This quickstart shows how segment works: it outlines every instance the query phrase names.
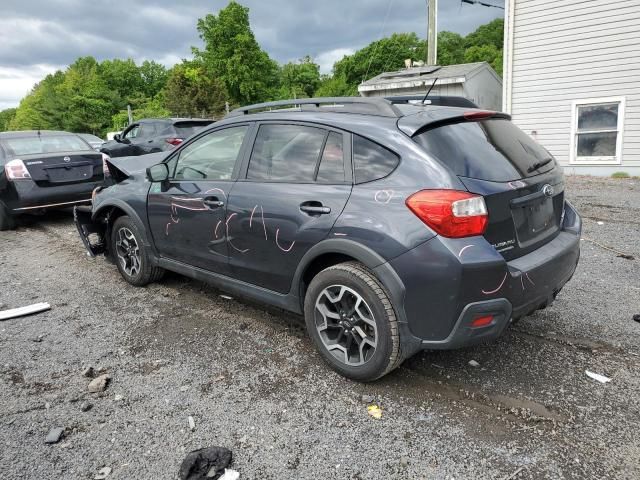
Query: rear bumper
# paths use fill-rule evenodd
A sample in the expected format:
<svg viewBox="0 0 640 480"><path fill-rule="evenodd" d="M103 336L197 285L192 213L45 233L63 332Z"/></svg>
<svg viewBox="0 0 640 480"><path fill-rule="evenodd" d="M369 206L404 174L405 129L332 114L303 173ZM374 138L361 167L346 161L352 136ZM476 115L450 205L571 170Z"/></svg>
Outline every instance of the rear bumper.
<svg viewBox="0 0 640 480"><path fill-rule="evenodd" d="M90 203L92 191L97 187L103 185L103 181L62 185L53 187L39 187L34 181L28 180L22 180L13 182L7 182L7 188L0 194L3 201L9 210L11 214L16 215L33 211L55 208L71 207L78 204Z"/></svg>
<svg viewBox="0 0 640 480"><path fill-rule="evenodd" d="M106 225L94 222L92 218L92 206L76 206L74 209L74 222L83 243L87 251L89 256L93 257L106 252L105 237ZM91 234L96 235L92 242Z"/></svg>
<svg viewBox="0 0 640 480"><path fill-rule="evenodd" d="M510 321L532 313L551 304L558 293L573 275L579 259L580 249L581 219L571 205L567 203L562 232L549 243L529 254L508 262L483 238L451 239L437 237L393 260L389 263L403 285L394 289L396 308L401 305L400 317L406 319L405 338L416 347L427 349L453 349L492 340L500 336ZM471 326L473 320L488 314L494 317L490 324L476 328Z"/></svg>

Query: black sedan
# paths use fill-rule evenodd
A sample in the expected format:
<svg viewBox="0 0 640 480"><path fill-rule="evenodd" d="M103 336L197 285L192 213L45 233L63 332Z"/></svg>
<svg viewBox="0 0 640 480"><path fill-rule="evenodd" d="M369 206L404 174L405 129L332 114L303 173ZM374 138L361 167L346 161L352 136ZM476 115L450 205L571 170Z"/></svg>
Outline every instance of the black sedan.
<svg viewBox="0 0 640 480"><path fill-rule="evenodd" d="M51 208L72 206L76 204L89 203L94 189L104 184L104 160L107 156L96 151L78 135L64 132L44 131L0 132L0 230L12 229L15 216L25 213L36 213Z"/></svg>

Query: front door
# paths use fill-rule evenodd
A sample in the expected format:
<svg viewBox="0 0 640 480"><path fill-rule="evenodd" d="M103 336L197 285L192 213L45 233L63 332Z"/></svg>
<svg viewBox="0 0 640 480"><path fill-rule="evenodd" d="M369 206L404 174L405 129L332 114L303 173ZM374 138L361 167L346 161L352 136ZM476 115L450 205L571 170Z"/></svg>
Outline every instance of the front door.
<svg viewBox="0 0 640 480"><path fill-rule="evenodd" d="M228 273L228 249L226 239L227 234L225 213L230 192L233 185L234 172L239 168L238 160L242 155L248 126L242 125L218 130L199 137L180 148L168 162L171 176L168 182L152 184L148 197L148 216L155 244L160 256L218 273Z"/></svg>
<svg viewBox="0 0 640 480"><path fill-rule="evenodd" d="M231 275L238 279L285 294L290 290L292 278L303 255L313 246L325 238L344 208L352 190L352 179L350 161L349 135L338 131L300 124L285 124L263 123L259 128L247 169L246 177L235 184L228 203L226 223L231 270Z"/></svg>

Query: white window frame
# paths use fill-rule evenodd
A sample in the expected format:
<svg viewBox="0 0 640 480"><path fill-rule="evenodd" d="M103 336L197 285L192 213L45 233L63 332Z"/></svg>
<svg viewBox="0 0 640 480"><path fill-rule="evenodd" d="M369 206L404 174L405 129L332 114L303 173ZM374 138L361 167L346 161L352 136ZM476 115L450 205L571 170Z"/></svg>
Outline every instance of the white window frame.
<svg viewBox="0 0 640 480"><path fill-rule="evenodd" d="M571 140L570 147L569 163L576 165L596 165L600 164L607 165L620 165L622 162L625 110L626 97L609 97L605 98L595 98L580 100L576 100L572 102ZM594 130L593 133L617 132L616 149L616 155L603 157L581 157L577 156L578 125L578 107L590 106L617 103L618 105L618 121L616 130ZM588 132L579 132L582 133L590 133Z"/></svg>

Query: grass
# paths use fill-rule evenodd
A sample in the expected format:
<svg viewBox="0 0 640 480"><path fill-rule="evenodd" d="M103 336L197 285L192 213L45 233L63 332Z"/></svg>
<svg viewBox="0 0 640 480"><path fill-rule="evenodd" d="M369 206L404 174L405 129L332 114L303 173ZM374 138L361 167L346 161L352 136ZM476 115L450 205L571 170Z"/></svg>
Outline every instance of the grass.
<svg viewBox="0 0 640 480"><path fill-rule="evenodd" d="M619 178L626 179L630 178L630 175L626 172L616 172L611 175L612 178Z"/></svg>

